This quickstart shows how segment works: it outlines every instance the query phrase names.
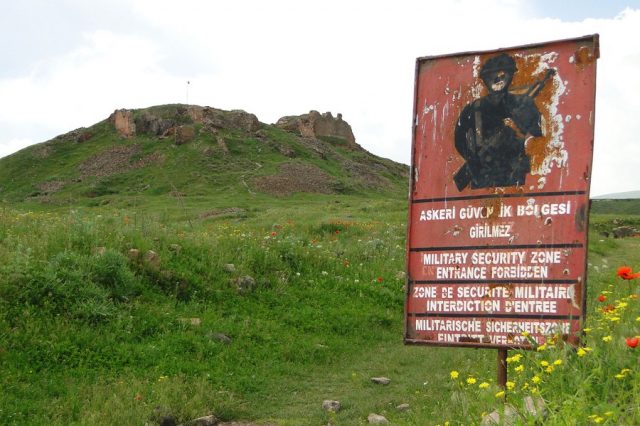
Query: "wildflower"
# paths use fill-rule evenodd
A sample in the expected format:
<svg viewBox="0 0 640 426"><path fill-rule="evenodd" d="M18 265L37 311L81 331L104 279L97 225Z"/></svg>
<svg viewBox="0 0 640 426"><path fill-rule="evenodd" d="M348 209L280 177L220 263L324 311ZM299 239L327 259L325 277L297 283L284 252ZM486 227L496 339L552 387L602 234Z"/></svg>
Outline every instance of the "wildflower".
<svg viewBox="0 0 640 426"><path fill-rule="evenodd" d="M587 333L593 330L590 328L585 328L584 327L583 332Z"/></svg>
<svg viewBox="0 0 640 426"><path fill-rule="evenodd" d="M337 235L341 234L340 233L340 230L336 230L335 233Z"/></svg>
<svg viewBox="0 0 640 426"><path fill-rule="evenodd" d="M522 365L520 365L515 368L516 373L517 372L520 373L524 371L524 366Z"/></svg>
<svg viewBox="0 0 640 426"><path fill-rule="evenodd" d="M476 383L477 380L473 377L468 377L466 380L467 384L471 385Z"/></svg>
<svg viewBox="0 0 640 426"><path fill-rule="evenodd" d="M619 380L624 378L626 376L623 374L617 374L614 376L616 379L620 379Z"/></svg>
<svg viewBox="0 0 640 426"><path fill-rule="evenodd" d="M601 302L605 302L607 299L605 295L601 294L598 297L598 301Z"/></svg>
<svg viewBox="0 0 640 426"><path fill-rule="evenodd" d="M615 306L611 304L608 305L602 308L602 312L606 314L607 313L613 312L615 310Z"/></svg>
<svg viewBox="0 0 640 426"><path fill-rule="evenodd" d="M639 338L637 337L627 337L629 338L625 338L626 345L631 348L635 348L637 347L639 342Z"/></svg>
<svg viewBox="0 0 640 426"><path fill-rule="evenodd" d="M628 306L628 303L624 302L619 302L616 306L616 308L624 308Z"/></svg>
<svg viewBox="0 0 640 426"><path fill-rule="evenodd" d="M610 342L612 340L612 336L608 335L603 337L602 336L602 340L605 342Z"/></svg>
<svg viewBox="0 0 640 426"><path fill-rule="evenodd" d="M271 236L273 237L277 236L277 232L273 231L275 232L271 232Z"/></svg>
<svg viewBox="0 0 640 426"><path fill-rule="evenodd" d="M382 283L383 281L383 277L377 277L377 281L378 283Z"/></svg>
<svg viewBox="0 0 640 426"><path fill-rule="evenodd" d="M548 367L550 365L548 361L544 360L543 359L540 363L541 366L544 367Z"/></svg>
<svg viewBox="0 0 640 426"><path fill-rule="evenodd" d="M454 370L450 372L450 375L451 379L457 379L459 376L459 372Z"/></svg>
<svg viewBox="0 0 640 426"><path fill-rule="evenodd" d="M485 382L483 382L479 384L479 388L482 389L486 389L490 386L489 383Z"/></svg>
<svg viewBox="0 0 640 426"><path fill-rule="evenodd" d="M546 343L541 345L540 344L537 348L537 351L542 351L546 350L547 346Z"/></svg>
<svg viewBox="0 0 640 426"><path fill-rule="evenodd" d="M506 386L508 390L512 390L515 386L515 383L510 381L507 381L506 384Z"/></svg>
<svg viewBox="0 0 640 426"><path fill-rule="evenodd" d="M610 417L613 416L614 412L612 411L608 411L604 413L604 416Z"/></svg>
<svg viewBox="0 0 640 426"><path fill-rule="evenodd" d="M497 398L499 398L504 397L505 393L504 391L500 391L495 394L496 399Z"/></svg>
<svg viewBox="0 0 640 426"><path fill-rule="evenodd" d="M576 353L579 357L584 357L582 356L586 355L587 351L586 352L583 348L579 348Z"/></svg>
<svg viewBox="0 0 640 426"><path fill-rule="evenodd" d="M516 362L520 362L521 358L522 358L522 354L516 354L511 357L506 358L506 362L509 363Z"/></svg>
<svg viewBox="0 0 640 426"><path fill-rule="evenodd" d="M549 365L545 370L545 372L550 374L551 373L554 371L554 367L553 365Z"/></svg>
<svg viewBox="0 0 640 426"><path fill-rule="evenodd" d="M618 316L612 316L608 318L609 321L614 322L618 322L620 321L620 317Z"/></svg>
<svg viewBox="0 0 640 426"><path fill-rule="evenodd" d="M558 359L554 361L553 364L557 366L561 365L562 364L562 360L560 359Z"/></svg>
<svg viewBox="0 0 640 426"><path fill-rule="evenodd" d="M617 273L616 275L621 278L625 280L629 280L638 278L640 277L640 273L635 273L635 275L632 271L632 268L627 266L622 266L618 268Z"/></svg>
<svg viewBox="0 0 640 426"><path fill-rule="evenodd" d="M535 375L532 378L532 382L535 384L539 384L541 382L541 378L539 376Z"/></svg>
<svg viewBox="0 0 640 426"><path fill-rule="evenodd" d="M134 398L134 400L139 401L141 401L142 400L142 396L140 394L136 394Z"/></svg>

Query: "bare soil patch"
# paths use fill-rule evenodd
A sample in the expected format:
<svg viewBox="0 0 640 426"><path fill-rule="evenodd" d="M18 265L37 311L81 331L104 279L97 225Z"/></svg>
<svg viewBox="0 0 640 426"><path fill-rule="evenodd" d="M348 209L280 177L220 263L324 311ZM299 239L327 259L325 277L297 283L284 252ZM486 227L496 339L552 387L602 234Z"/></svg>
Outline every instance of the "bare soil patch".
<svg viewBox="0 0 640 426"><path fill-rule="evenodd" d="M329 194L335 193L334 186L334 179L328 174L318 167L309 164L295 163L285 163L280 166L278 174L274 175L257 178L252 181L252 186L257 190L273 195L281 196L301 192Z"/></svg>

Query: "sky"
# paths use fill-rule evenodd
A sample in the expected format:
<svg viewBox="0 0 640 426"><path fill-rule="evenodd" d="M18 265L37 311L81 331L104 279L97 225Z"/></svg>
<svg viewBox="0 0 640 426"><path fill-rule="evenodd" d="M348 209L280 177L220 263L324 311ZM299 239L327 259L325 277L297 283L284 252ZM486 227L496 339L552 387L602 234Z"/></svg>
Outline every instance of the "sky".
<svg viewBox="0 0 640 426"><path fill-rule="evenodd" d="M598 59L594 156L591 195L640 190L640 43L640 0L457 0L441 1L423 0L367 1L325 0L319 3L296 0L245 0L223 1L189 0L25 0L3 3L0 24L0 157L80 127L87 127L108 117L114 110L173 103L188 103L228 110L241 109L254 114L264 123L275 123L281 116L305 114L311 110L338 112L351 125L358 143L373 154L410 165L416 58L450 53L495 49L599 33L601 55Z"/></svg>

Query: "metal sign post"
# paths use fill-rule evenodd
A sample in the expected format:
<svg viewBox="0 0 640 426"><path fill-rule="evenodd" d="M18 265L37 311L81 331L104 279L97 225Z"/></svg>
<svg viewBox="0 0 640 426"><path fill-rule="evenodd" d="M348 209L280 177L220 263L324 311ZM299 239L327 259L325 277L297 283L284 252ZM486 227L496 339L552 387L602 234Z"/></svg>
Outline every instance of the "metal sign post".
<svg viewBox="0 0 640 426"><path fill-rule="evenodd" d="M589 191L593 147L596 61L599 55L598 35L498 50L419 58L416 64L411 181L407 247L407 280L405 304L405 343L442 346L498 348L498 384L506 385L506 358L508 348L531 348L545 342L550 335L558 335L568 342L577 345L585 311L585 290Z"/></svg>

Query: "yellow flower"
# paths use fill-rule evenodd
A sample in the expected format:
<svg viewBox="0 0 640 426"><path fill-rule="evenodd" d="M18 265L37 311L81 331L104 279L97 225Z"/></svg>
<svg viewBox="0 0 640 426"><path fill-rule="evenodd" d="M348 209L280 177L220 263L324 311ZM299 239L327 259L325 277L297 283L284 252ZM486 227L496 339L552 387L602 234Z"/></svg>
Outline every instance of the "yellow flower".
<svg viewBox="0 0 640 426"><path fill-rule="evenodd" d="M636 316L636 321L640 321L640 316L638 316L637 318Z"/></svg>
<svg viewBox="0 0 640 426"><path fill-rule="evenodd" d="M504 397L505 393L504 391L500 391L495 394L496 399L497 398L499 398Z"/></svg>
<svg viewBox="0 0 640 426"><path fill-rule="evenodd" d="M608 335L603 337L602 336L602 340L605 342L610 342L612 340L612 336Z"/></svg>
<svg viewBox="0 0 640 426"><path fill-rule="evenodd" d="M557 366L561 365L562 364L562 360L560 359L558 359L554 361L553 364Z"/></svg>
<svg viewBox="0 0 640 426"><path fill-rule="evenodd" d="M515 386L515 383L510 381L507 381L506 384L506 386L508 390L512 390Z"/></svg>
<svg viewBox="0 0 640 426"><path fill-rule="evenodd" d="M450 375L451 379L457 379L459 376L459 372L454 370L450 372Z"/></svg>
<svg viewBox="0 0 640 426"><path fill-rule="evenodd" d="M539 376L535 375L532 378L532 382L535 384L537 384L541 382L541 378Z"/></svg>
<svg viewBox="0 0 640 426"><path fill-rule="evenodd" d="M618 322L620 321L620 317L618 316L612 316L608 318L610 320L608 321L614 322Z"/></svg>
<svg viewBox="0 0 640 426"><path fill-rule="evenodd" d="M515 368L516 373L517 372L520 373L524 371L524 366L522 365L520 365Z"/></svg>
<svg viewBox="0 0 640 426"><path fill-rule="evenodd" d="M477 380L476 379L472 377L468 377L466 380L467 384L471 385L476 383Z"/></svg>
<svg viewBox="0 0 640 426"><path fill-rule="evenodd" d="M598 416L594 418L593 421L598 424L603 422L605 418Z"/></svg>
<svg viewBox="0 0 640 426"><path fill-rule="evenodd" d="M541 360L543 361L540 361L540 365L543 367L547 367L549 366L549 362L545 360Z"/></svg>
<svg viewBox="0 0 640 426"><path fill-rule="evenodd" d="M615 413L612 411L608 411L603 414L608 417L609 417L613 415Z"/></svg>
<svg viewBox="0 0 640 426"><path fill-rule="evenodd" d="M579 348L576 353L580 357L584 357L582 356L586 355L587 351L586 352L583 348Z"/></svg>
<svg viewBox="0 0 640 426"><path fill-rule="evenodd" d="M624 369L622 369L620 373L623 374L625 374L631 371L630 369L626 368Z"/></svg>
<svg viewBox="0 0 640 426"><path fill-rule="evenodd" d="M619 302L616 307L617 308L624 308L628 306L629 305L625 302Z"/></svg>
<svg viewBox="0 0 640 426"><path fill-rule="evenodd" d="M545 372L550 373L552 373L554 371L554 367L553 365L549 365L545 370Z"/></svg>
<svg viewBox="0 0 640 426"><path fill-rule="evenodd" d="M547 347L546 344L542 344L537 347L537 351L542 351L546 350Z"/></svg>
<svg viewBox="0 0 640 426"><path fill-rule="evenodd" d="M620 379L619 380L624 378L626 376L623 374L617 374L614 376L616 379Z"/></svg>
<svg viewBox="0 0 640 426"><path fill-rule="evenodd" d="M482 389L486 389L490 386L489 383L485 382L483 382L479 384L479 388Z"/></svg>
<svg viewBox="0 0 640 426"><path fill-rule="evenodd" d="M591 329L593 328L585 328L584 327L583 332L588 333L593 330Z"/></svg>

